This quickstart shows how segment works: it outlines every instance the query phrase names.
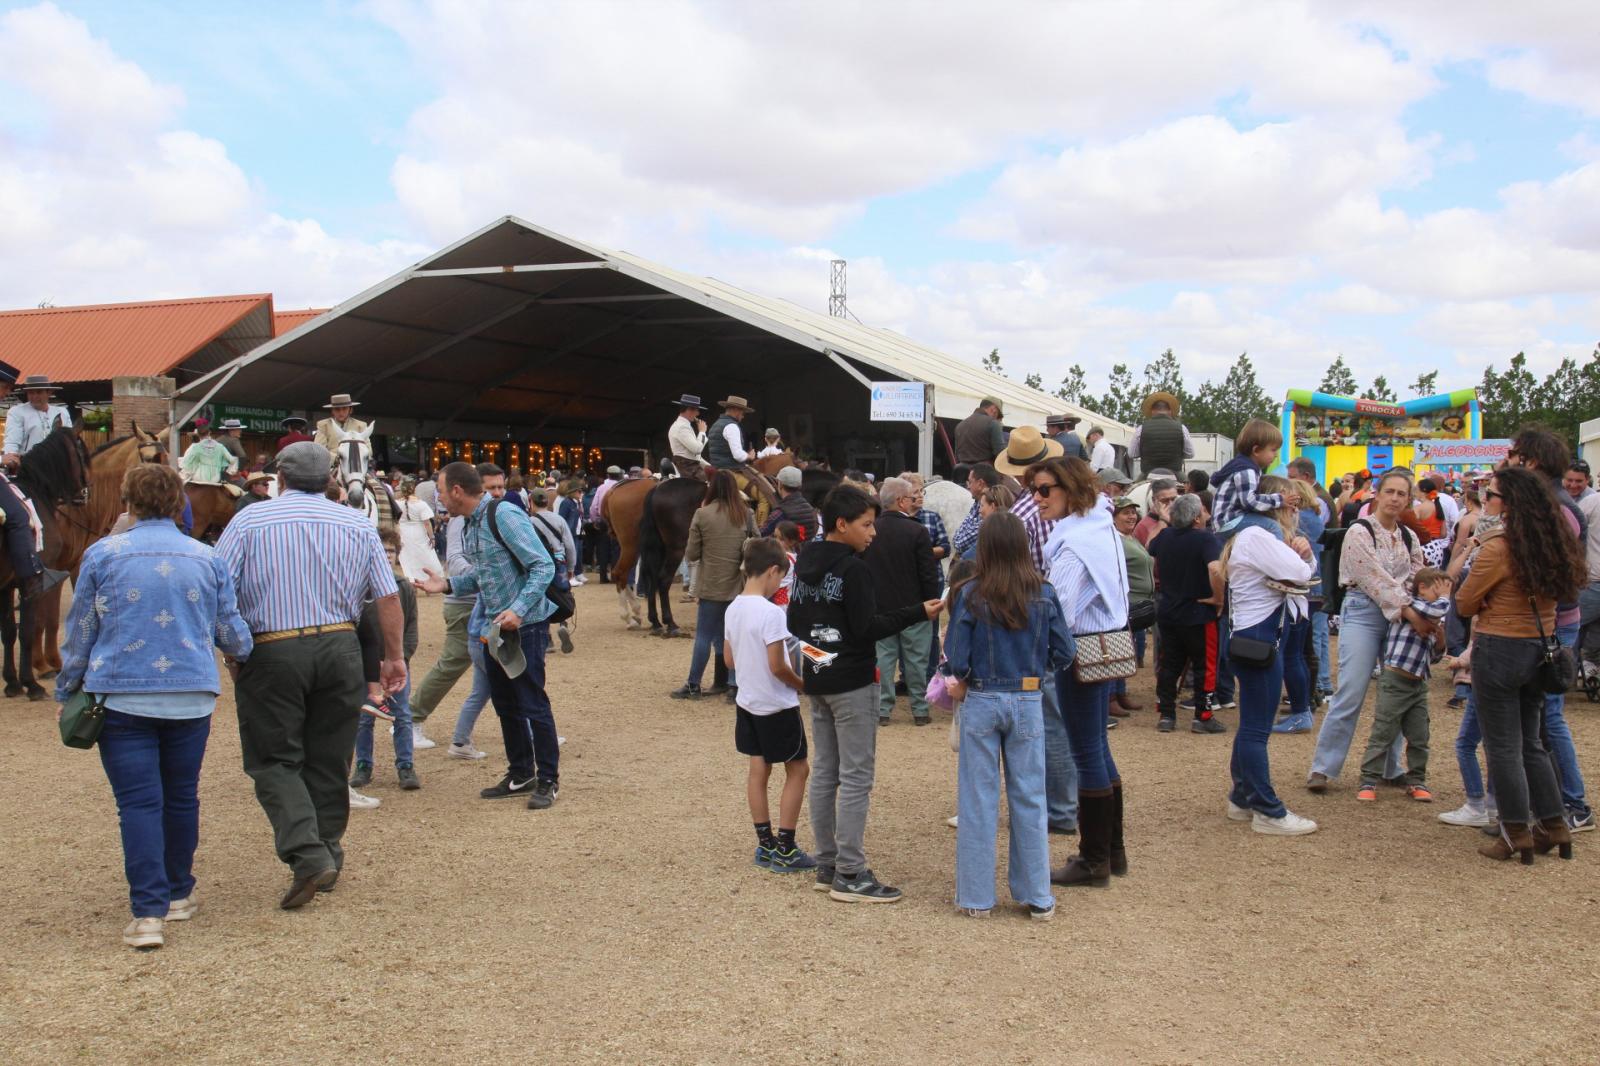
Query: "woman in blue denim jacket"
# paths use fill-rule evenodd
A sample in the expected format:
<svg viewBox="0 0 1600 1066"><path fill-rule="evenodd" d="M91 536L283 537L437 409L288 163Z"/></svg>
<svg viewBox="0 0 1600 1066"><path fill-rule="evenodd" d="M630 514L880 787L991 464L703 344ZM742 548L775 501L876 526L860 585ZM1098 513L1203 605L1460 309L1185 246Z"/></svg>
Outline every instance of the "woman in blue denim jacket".
<svg viewBox="0 0 1600 1066"><path fill-rule="evenodd" d="M1017 516L1003 512L990 515L980 526L977 551L978 576L960 589L948 628L946 652L961 709L958 791L956 904L967 916L985 917L995 904L996 839L1002 754L1009 809L1009 886L1013 899L1027 907L1032 918L1045 921L1054 916L1055 901L1051 891L1045 791L1045 759L1041 683L1049 670L1066 668L1074 659L1075 647L1054 592L1032 565L1026 530Z"/></svg>
<svg viewBox="0 0 1600 1066"><path fill-rule="evenodd" d="M107 710L99 742L100 756L118 805L133 920L123 932L124 943L141 950L163 946L165 921L191 919L197 906L192 864L199 828L197 785L212 713L220 687L213 645L237 660L250 655L252 638L238 611L231 577L209 547L185 536L173 523L185 500L180 477L169 467L152 464L133 467L124 478L121 492L135 521L132 529L97 542L86 551L75 587L56 699L64 702L81 688L104 698Z"/></svg>

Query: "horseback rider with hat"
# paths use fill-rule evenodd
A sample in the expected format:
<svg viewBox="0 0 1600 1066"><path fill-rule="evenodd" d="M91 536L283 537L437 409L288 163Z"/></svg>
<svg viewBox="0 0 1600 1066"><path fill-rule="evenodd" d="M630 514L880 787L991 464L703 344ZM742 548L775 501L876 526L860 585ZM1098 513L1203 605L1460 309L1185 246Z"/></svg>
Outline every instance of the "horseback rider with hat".
<svg viewBox="0 0 1600 1066"><path fill-rule="evenodd" d="M1141 477L1149 478L1151 470L1163 468L1173 472L1180 481L1184 474L1184 459L1194 457L1195 452L1188 428L1178 420L1180 402L1171 392L1157 391L1146 397L1142 404L1143 424L1136 428L1127 448L1127 456L1140 460Z"/></svg>
<svg viewBox="0 0 1600 1066"><path fill-rule="evenodd" d="M194 425L197 440L183 453L179 469L185 481L194 484L219 485L237 499L240 494L239 488L231 482L231 476L237 474L239 463L230 450L212 436L209 420L203 417L196 419Z"/></svg>
<svg viewBox="0 0 1600 1066"><path fill-rule="evenodd" d="M669 457L679 476L706 481L704 453L707 445L706 425L701 415L705 408L697 395L683 393L677 404L679 412L668 432Z"/></svg>
<svg viewBox="0 0 1600 1066"><path fill-rule="evenodd" d="M0 474L0 510L4 515L4 535L6 550L25 599L32 599L58 584L68 576L66 572L46 568L38 556L32 514L7 475L14 474L21 464L22 456L45 439L56 425L72 426L71 416L65 407L49 403L52 392L60 388L50 382L47 375L28 375L20 384L26 402L9 408L5 421L3 461L6 474ZM0 361L0 400L9 396L14 386L19 387L19 371L8 363Z"/></svg>
<svg viewBox="0 0 1600 1066"><path fill-rule="evenodd" d="M1046 417L1046 433L1050 439L1062 445L1065 457L1075 457L1088 461L1089 454L1076 431L1076 427L1080 420L1078 416L1067 414L1053 414Z"/></svg>
<svg viewBox="0 0 1600 1066"><path fill-rule="evenodd" d="M353 416L353 407L361 405L348 394L334 394L323 408L330 411L331 417L318 420L314 441L337 456L342 433L361 433L368 429L367 423Z"/></svg>
<svg viewBox="0 0 1600 1066"><path fill-rule="evenodd" d="M307 442L313 441L313 437L305 432L308 425L307 419L297 416L292 416L281 421L280 426L287 432L279 438L276 444L275 453L280 452L294 443Z"/></svg>
<svg viewBox="0 0 1600 1066"><path fill-rule="evenodd" d="M767 499L769 506L776 507L780 501L766 478L748 464L756 457L745 448L741 427L742 419L754 410L742 396L731 395L717 404L723 408L723 413L713 424L707 436L706 449L706 460L712 468L733 471L751 485Z"/></svg>

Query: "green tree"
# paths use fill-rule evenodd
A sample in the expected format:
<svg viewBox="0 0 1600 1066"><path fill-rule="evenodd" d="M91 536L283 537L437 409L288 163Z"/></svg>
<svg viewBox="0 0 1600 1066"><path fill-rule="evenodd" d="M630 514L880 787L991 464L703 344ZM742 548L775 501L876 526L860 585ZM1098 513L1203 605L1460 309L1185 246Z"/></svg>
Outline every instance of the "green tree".
<svg viewBox="0 0 1600 1066"><path fill-rule="evenodd" d="M1132 378L1131 372L1126 364L1119 363L1114 365L1108 379L1108 389L1097 408L1097 412L1124 424L1134 424L1139 417L1140 405L1140 396Z"/></svg>
<svg viewBox="0 0 1600 1066"><path fill-rule="evenodd" d="M1093 407L1094 401L1087 395L1086 376L1083 366L1075 364L1069 368L1060 385L1055 392L1055 396L1067 403L1080 406Z"/></svg>
<svg viewBox="0 0 1600 1066"><path fill-rule="evenodd" d="M1411 394L1416 397L1426 397L1434 395L1437 391L1437 381L1439 374L1438 369L1425 373L1419 374L1418 378L1410 387Z"/></svg>
<svg viewBox="0 0 1600 1066"><path fill-rule="evenodd" d="M1340 353L1328 368L1317 390L1330 395L1351 397L1355 396L1359 387L1353 374Z"/></svg>
<svg viewBox="0 0 1600 1066"><path fill-rule="evenodd" d="M1192 432L1211 432L1234 438L1249 419L1258 418L1271 422L1277 422L1277 411L1273 402L1260 386L1252 362L1246 353L1242 353L1222 383L1205 382L1186 406L1184 420Z"/></svg>
<svg viewBox="0 0 1600 1066"><path fill-rule="evenodd" d="M1001 364L1001 362L998 352L998 348L995 348L982 359L982 367L986 370L1003 377L1006 376Z"/></svg>
<svg viewBox="0 0 1600 1066"><path fill-rule="evenodd" d="M1147 395L1156 391L1167 391L1177 397L1182 404L1186 397L1181 367L1170 347L1144 368L1143 394Z"/></svg>
<svg viewBox="0 0 1600 1066"><path fill-rule="evenodd" d="M1042 391L1042 379L1041 375L1035 372L1029 372L1024 379L1024 385L1029 388Z"/></svg>
<svg viewBox="0 0 1600 1066"><path fill-rule="evenodd" d="M1485 438L1501 438L1513 435L1517 428L1533 420L1532 414L1537 405L1539 382L1527 368L1525 353L1519 352L1512 358L1508 370L1502 374L1495 371L1492 363L1486 370L1479 392Z"/></svg>
<svg viewBox="0 0 1600 1066"><path fill-rule="evenodd" d="M1387 403L1393 403L1397 401L1397 397L1384 375L1380 375L1374 379L1372 386L1361 394L1361 398L1364 398Z"/></svg>

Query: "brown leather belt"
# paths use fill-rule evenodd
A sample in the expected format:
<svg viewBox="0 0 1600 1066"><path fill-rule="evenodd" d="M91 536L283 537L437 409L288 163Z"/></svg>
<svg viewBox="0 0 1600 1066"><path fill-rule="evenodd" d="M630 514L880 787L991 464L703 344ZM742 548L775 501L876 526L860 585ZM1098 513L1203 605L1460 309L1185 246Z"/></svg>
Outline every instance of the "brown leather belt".
<svg viewBox="0 0 1600 1066"><path fill-rule="evenodd" d="M355 627L351 622L337 623L266 632L252 635L253 643L257 645L279 641L346 631L354 631Z"/></svg>

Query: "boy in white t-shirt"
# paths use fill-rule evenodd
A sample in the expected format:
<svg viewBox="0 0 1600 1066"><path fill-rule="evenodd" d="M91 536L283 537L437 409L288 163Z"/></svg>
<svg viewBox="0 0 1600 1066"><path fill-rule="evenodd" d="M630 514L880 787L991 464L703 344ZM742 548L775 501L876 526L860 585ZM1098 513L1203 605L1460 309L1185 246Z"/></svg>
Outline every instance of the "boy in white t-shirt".
<svg viewBox="0 0 1600 1066"><path fill-rule="evenodd" d="M758 538L745 542L742 569L745 579L744 591L727 609L724 625L724 656L726 665L738 675L735 740L737 751L749 757L747 796L758 841L753 862L759 867L785 873L816 869L816 860L796 846L795 831L809 773L807 742L798 706L802 681L792 667L787 650L788 631L785 610L769 600L782 585L789 563L782 545L774 538ZM768 786L773 765L781 763L786 767L776 836L773 832L768 803Z"/></svg>

